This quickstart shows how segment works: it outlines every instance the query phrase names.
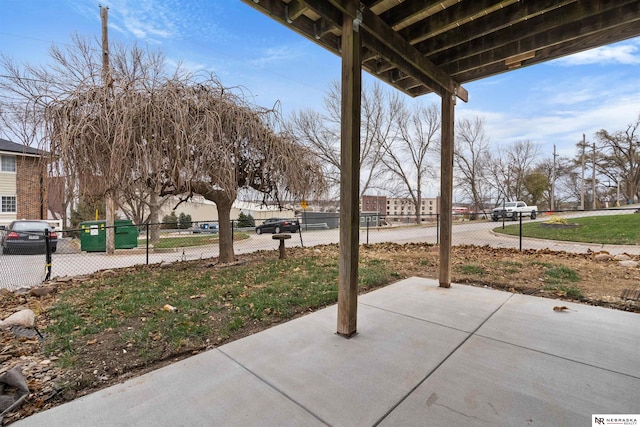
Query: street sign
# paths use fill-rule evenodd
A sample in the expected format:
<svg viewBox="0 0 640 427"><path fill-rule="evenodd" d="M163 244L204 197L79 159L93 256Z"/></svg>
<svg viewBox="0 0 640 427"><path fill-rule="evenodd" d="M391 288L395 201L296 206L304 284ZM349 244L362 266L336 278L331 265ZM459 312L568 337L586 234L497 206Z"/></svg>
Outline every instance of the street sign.
<svg viewBox="0 0 640 427"><path fill-rule="evenodd" d="M308 206L308 205L307 201L303 199L302 201L301 199L300 205L303 210L306 210Z"/></svg>

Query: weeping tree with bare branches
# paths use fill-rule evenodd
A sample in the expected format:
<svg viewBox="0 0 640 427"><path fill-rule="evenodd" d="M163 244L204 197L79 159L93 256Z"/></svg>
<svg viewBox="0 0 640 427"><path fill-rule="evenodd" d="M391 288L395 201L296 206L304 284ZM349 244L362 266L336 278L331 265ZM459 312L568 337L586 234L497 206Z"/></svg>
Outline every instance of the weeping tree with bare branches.
<svg viewBox="0 0 640 427"><path fill-rule="evenodd" d="M240 97L213 78L201 79L175 76L150 90L134 90L128 88L117 91L112 88L80 91L54 103L49 110L51 153L63 160L62 164L77 164L79 159L86 159L76 168L78 180L92 179L95 190L96 181L103 192L130 191L142 182L162 195L182 195L186 199L196 193L215 203L221 225L219 237L220 261L226 263L234 261L232 230L224 224L231 224L230 211L240 189L251 189L279 202L283 195L302 197L321 186L322 176L319 163L298 144L273 130L274 112L249 105Z"/></svg>
<svg viewBox="0 0 640 427"><path fill-rule="evenodd" d="M275 111L258 107L247 102L241 92L225 87L212 75L200 76L179 71L169 74L161 54L151 54L136 47L112 50L110 75L107 84L102 84L100 63L96 57L101 49L92 50L83 42L66 52L56 51L53 64L38 80L65 81L66 85L50 85L45 97L39 98L45 107L46 139L51 157L59 175L72 176L82 194L119 196L139 194L142 187L158 197L175 194L185 200L197 193L216 204L221 227L219 236L220 262L234 262L232 231L229 225L231 208L240 190L247 189L261 193L264 201L271 199L279 203L286 197L308 197L324 188L320 163L287 134L278 130L278 116ZM60 72L64 78L55 79Z"/></svg>

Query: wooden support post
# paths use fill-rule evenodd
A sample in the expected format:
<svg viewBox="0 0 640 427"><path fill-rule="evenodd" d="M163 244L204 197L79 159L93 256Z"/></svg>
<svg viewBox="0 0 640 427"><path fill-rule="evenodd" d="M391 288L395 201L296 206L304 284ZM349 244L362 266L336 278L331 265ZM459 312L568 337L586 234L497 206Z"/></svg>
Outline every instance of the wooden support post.
<svg viewBox="0 0 640 427"><path fill-rule="evenodd" d="M341 173L340 196L340 247L337 334L350 338L356 333L357 313L359 238L359 223L360 131L361 87L361 41L358 22L354 23L353 18L345 14L343 18L342 35L342 93L341 116ZM350 1L349 5L354 17L359 1Z"/></svg>
<svg viewBox="0 0 640 427"><path fill-rule="evenodd" d="M454 121L455 95L451 93L445 93L442 97L442 109L441 113L442 117L441 136L441 189L440 194L441 198L440 213L441 219L440 223L441 227L439 277L439 281L440 287L450 288L451 284L451 258L452 236L452 205L453 171L454 133Z"/></svg>

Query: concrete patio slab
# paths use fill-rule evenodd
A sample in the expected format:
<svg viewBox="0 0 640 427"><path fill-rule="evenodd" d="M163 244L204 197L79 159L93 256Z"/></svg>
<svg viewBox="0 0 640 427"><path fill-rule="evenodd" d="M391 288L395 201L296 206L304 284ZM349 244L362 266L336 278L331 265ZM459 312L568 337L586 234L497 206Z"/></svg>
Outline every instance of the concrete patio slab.
<svg viewBox="0 0 640 427"><path fill-rule="evenodd" d="M436 280L411 278L360 297L358 312L358 334L349 340L336 335L336 306L329 307L82 398L18 422L17 426L123 426L127 425L156 426L175 425L278 426L465 425L589 425L591 413L638 414L640 328L640 315L608 309L455 284L449 289L439 288ZM572 310L559 312L552 307L564 304Z"/></svg>
<svg viewBox="0 0 640 427"><path fill-rule="evenodd" d="M56 426L96 426L241 426L245 425L258 426L291 425L308 426L325 425L294 402L273 389L217 350L211 350L165 367L124 383L100 391L46 411L34 415L15 424L21 425L49 427Z"/></svg>
<svg viewBox="0 0 640 427"><path fill-rule="evenodd" d="M640 314L550 299L520 295L515 295L477 331L477 335L495 339L572 360L640 378ZM566 306L570 310L562 311L553 311L556 306Z"/></svg>
<svg viewBox="0 0 640 427"><path fill-rule="evenodd" d="M600 413L617 414L637 413L640 408L638 398L640 379L624 375L490 339L473 336L379 425L386 426L486 426L591 426L591 415Z"/></svg>
<svg viewBox="0 0 640 427"><path fill-rule="evenodd" d="M370 426L377 422L447 356L451 353L468 337L467 333L361 304L359 308L359 333L349 340L336 335L336 306L241 340L226 345L220 350L278 390L293 399L329 425L356 426Z"/></svg>
<svg viewBox="0 0 640 427"><path fill-rule="evenodd" d="M486 319L513 295L508 292L498 292L493 289L454 285L450 288L441 288L436 281L413 277L406 279L376 291L364 295L359 298L360 303L449 327L471 332L478 328Z"/></svg>

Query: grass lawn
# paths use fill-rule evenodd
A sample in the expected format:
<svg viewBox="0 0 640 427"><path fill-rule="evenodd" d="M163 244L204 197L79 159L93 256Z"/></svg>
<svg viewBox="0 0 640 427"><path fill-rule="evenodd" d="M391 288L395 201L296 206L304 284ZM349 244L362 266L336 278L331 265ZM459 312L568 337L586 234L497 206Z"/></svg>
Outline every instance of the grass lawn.
<svg viewBox="0 0 640 427"><path fill-rule="evenodd" d="M164 249L198 246L217 244L219 239L217 234L199 234L197 235L187 235L171 237L163 237L153 245L155 248ZM242 240L246 239L250 236L244 232L234 232L234 240ZM138 246L143 248L146 244L146 238L138 239Z"/></svg>
<svg viewBox="0 0 640 427"><path fill-rule="evenodd" d="M540 222L523 222L522 227L523 236L543 239L592 243L631 245L640 245L640 214L626 214L624 215L609 215L569 219L570 223L579 224L573 228L544 228ZM494 232L519 236L519 224L515 224L504 227L494 228Z"/></svg>
<svg viewBox="0 0 640 427"><path fill-rule="evenodd" d="M328 257L310 257L282 260L267 258L264 262L221 268L199 261L180 264L177 269L163 269L153 265L133 267L122 273L97 279L65 292L50 313L53 323L45 330L48 337L48 351L59 355L63 364L70 367L83 362L77 357L88 344L97 351L99 343L106 348L127 349L118 357L134 357L138 364L161 359L167 355L198 349L222 342L240 329L248 331L335 303L337 299L338 255ZM397 279L398 275L379 259L360 260L359 285L361 290L378 287Z"/></svg>

